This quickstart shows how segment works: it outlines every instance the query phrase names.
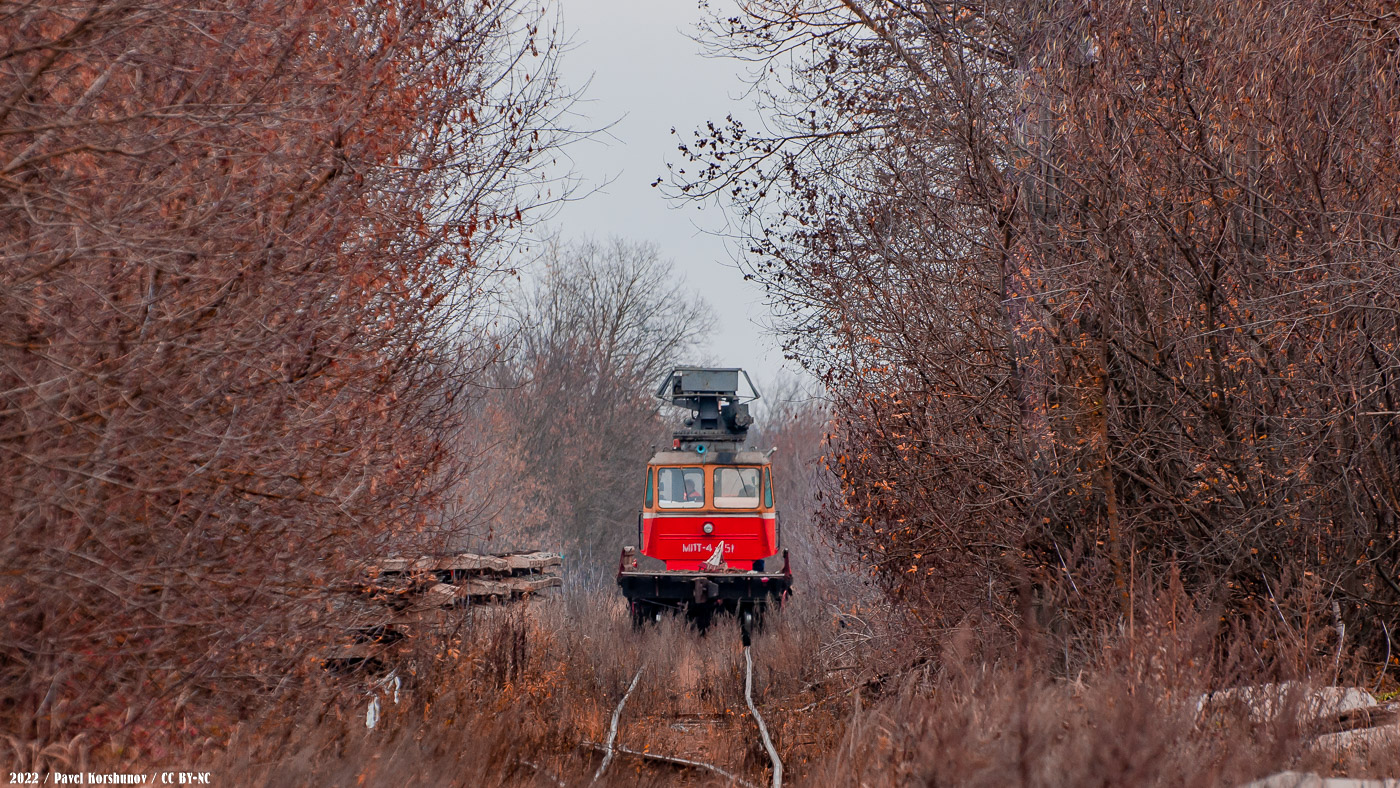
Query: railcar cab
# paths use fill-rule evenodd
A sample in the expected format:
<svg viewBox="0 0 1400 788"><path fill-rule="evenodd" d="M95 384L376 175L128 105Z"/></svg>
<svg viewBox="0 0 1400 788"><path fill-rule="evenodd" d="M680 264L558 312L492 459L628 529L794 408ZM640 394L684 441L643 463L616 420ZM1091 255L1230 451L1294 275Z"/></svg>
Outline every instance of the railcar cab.
<svg viewBox="0 0 1400 788"><path fill-rule="evenodd" d="M642 554L665 562L667 570L699 570L722 548L723 563L732 569L764 571L765 560L775 555L780 547L770 463L767 454L751 451L707 452L703 443L693 448L658 452L647 465L640 537Z"/></svg>
<svg viewBox="0 0 1400 788"><path fill-rule="evenodd" d="M747 373L738 368L674 368L655 395L688 412L669 449L656 452L645 470L643 508L639 520L641 554L665 562L667 571L697 571L715 567L745 571L765 571L765 561L779 551L779 535L768 454L745 449L748 429L754 423L747 404L760 397ZM740 374L747 385L748 394L741 394Z"/></svg>
<svg viewBox="0 0 1400 788"><path fill-rule="evenodd" d="M642 569L637 566L635 545L622 548L617 581L630 606L635 626L658 618L667 611L681 611L703 631L715 613L732 613L738 616L745 646L770 605L780 606L793 589L793 576L785 549L781 569L770 571L764 564L780 551L781 534L774 501L772 471L768 454L745 449L748 428L753 422L747 404L759 396L747 374L738 368L674 368L656 395L689 412L669 448L655 453L647 466L643 486L643 508L637 521L642 555L665 562L665 570ZM740 394L739 375L748 383L749 395Z"/></svg>

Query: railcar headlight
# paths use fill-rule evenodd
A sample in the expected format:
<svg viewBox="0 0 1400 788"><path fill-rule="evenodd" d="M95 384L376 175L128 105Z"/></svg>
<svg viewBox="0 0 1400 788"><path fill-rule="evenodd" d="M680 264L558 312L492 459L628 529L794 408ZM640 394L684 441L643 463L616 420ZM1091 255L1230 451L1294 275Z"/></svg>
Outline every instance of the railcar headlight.
<svg viewBox="0 0 1400 788"><path fill-rule="evenodd" d="M703 526L704 533L708 535L713 533L714 529L714 525L710 522L706 522Z"/></svg>

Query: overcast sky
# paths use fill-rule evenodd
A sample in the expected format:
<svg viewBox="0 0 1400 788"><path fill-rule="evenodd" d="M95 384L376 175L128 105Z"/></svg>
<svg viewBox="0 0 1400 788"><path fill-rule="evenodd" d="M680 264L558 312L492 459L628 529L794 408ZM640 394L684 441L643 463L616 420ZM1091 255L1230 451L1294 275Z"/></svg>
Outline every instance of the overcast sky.
<svg viewBox="0 0 1400 788"><path fill-rule="evenodd" d="M592 79L577 109L581 126L599 127L611 123L610 130L568 147L575 176L583 180L581 194L594 187L600 191L563 206L549 226L567 238L620 236L626 239L652 241L714 310L718 327L705 348L710 360L720 365L745 367L757 381L775 380L782 361L777 340L763 331L768 318L760 286L744 281L725 242L713 233L723 229L723 219L715 205L672 204L651 183L666 172L666 161L678 162L677 144L710 120L751 116L749 99L745 98L744 63L702 57L700 46L690 38L704 14L696 0L560 0L566 36L572 38L573 48L562 56L561 70L568 86L577 90ZM724 7L728 0L713 0L712 7Z"/></svg>

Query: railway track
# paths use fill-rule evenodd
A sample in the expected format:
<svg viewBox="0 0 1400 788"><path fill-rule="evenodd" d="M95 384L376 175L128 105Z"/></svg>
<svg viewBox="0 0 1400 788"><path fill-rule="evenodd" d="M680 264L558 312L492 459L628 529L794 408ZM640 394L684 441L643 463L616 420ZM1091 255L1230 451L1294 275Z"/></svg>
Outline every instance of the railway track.
<svg viewBox="0 0 1400 788"><path fill-rule="evenodd" d="M594 773L593 783L597 783L607 772L617 754L708 772L743 788L759 788L761 787L720 766L696 759L650 752L621 746L617 743L619 727L626 706L650 662L643 661L625 692L613 710L606 742L588 744L605 756ZM771 788L781 788L783 784L783 764L764 721L752 698L753 660L750 645L743 646L744 661L744 696L747 707L753 718L759 740L771 763Z"/></svg>
<svg viewBox="0 0 1400 788"><path fill-rule="evenodd" d="M752 679L753 665L750 645L745 645L743 649L746 663L745 678L745 699L759 730L763 744L772 764L772 788L782 788L783 765L769 734L767 728L752 699Z"/></svg>

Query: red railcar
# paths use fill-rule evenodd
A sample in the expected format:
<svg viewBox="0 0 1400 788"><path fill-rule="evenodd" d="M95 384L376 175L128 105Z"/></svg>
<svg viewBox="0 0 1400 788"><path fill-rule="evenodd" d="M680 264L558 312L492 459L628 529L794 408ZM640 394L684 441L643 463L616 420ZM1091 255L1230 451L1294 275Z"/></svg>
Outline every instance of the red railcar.
<svg viewBox="0 0 1400 788"><path fill-rule="evenodd" d="M635 547L624 548L618 580L638 625L669 610L684 612L704 628L717 611L738 614L746 637L770 604L780 604L792 590L792 572L785 550L780 571L769 571L769 563L781 550L781 532L773 492L772 472L768 454L742 448L752 419L738 389L739 369L678 368L671 373L657 395L691 411L684 428L675 432L671 448L656 452L646 468L642 509L637 523L640 554L664 562L665 569L639 569Z"/></svg>

